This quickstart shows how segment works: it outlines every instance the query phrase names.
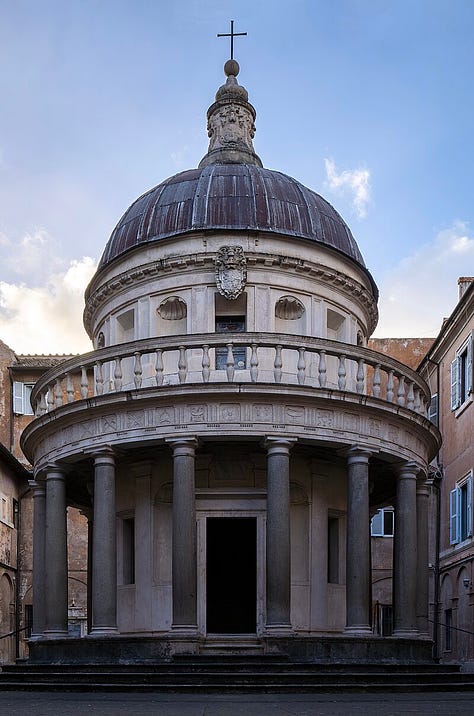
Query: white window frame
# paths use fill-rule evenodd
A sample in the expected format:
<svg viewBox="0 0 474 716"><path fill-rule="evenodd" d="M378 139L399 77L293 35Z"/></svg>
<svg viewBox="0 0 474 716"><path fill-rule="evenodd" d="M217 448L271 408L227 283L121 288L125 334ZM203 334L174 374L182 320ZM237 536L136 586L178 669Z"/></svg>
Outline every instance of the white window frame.
<svg viewBox="0 0 474 716"><path fill-rule="evenodd" d="M438 394L436 393L431 396L430 404L428 408L428 418L434 425L438 426L439 414L439 407Z"/></svg>
<svg viewBox="0 0 474 716"><path fill-rule="evenodd" d="M471 469L471 472L457 483L455 488L450 493L449 505L450 515L450 544L454 545L464 541L472 537L473 532L472 517L472 495L473 473ZM463 502L463 495L465 495L466 503L466 534L463 538L461 531L462 526Z"/></svg>
<svg viewBox="0 0 474 716"><path fill-rule="evenodd" d="M456 351L454 360L451 362L450 371L451 401L451 412L457 409L471 398L473 391L473 336L472 332L463 343ZM464 391L461 390L464 384Z"/></svg>
<svg viewBox="0 0 474 716"><path fill-rule="evenodd" d="M370 532L372 537L394 537L395 521L395 517L393 508L388 507L379 509L375 515L371 518ZM393 514L392 521L393 528L391 533L385 533L384 527L385 525L385 513L389 513Z"/></svg>
<svg viewBox="0 0 474 716"><path fill-rule="evenodd" d="M13 388L12 398L13 402L13 413L19 415L34 415L33 406L32 408L30 399L31 393L34 386L34 382L27 382L13 381Z"/></svg>

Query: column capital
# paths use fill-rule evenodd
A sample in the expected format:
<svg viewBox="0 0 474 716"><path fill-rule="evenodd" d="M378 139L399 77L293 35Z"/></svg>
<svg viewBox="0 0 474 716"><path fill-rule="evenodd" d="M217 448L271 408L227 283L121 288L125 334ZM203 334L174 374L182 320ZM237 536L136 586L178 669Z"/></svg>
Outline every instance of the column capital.
<svg viewBox="0 0 474 716"><path fill-rule="evenodd" d="M395 469L396 469L398 479L417 479L417 475L422 469L421 465L413 461L407 461L397 465Z"/></svg>
<svg viewBox="0 0 474 716"><path fill-rule="evenodd" d="M373 456L374 452L362 446L354 445L348 449L346 453L347 459L348 464L353 464L360 463L367 464L372 456Z"/></svg>
<svg viewBox="0 0 474 716"><path fill-rule="evenodd" d="M197 437L193 436L192 437L174 438L168 438L164 441L170 446L173 451L173 457L186 455L193 456L194 455L199 443Z"/></svg>
<svg viewBox="0 0 474 716"><path fill-rule="evenodd" d="M46 486L44 481L32 480L28 480L28 484L31 489L33 493L33 497L44 497L46 490Z"/></svg>
<svg viewBox="0 0 474 716"><path fill-rule="evenodd" d="M62 466L55 462L51 462L46 465L44 470L45 474L45 481L49 482L53 480L61 481L65 481L66 477L66 470Z"/></svg>
<svg viewBox="0 0 474 716"><path fill-rule="evenodd" d="M107 463L107 459L114 461L115 459L115 450L111 446L105 445L101 447L87 449L83 451L84 455L93 458L94 462L102 460Z"/></svg>
<svg viewBox="0 0 474 716"><path fill-rule="evenodd" d="M267 436L263 441L263 445L266 450L267 448L268 454L288 454L293 446L297 441L297 437L281 437Z"/></svg>
<svg viewBox="0 0 474 716"><path fill-rule="evenodd" d="M92 457L94 461L94 466L108 465L114 467L115 465L115 452L111 449L106 449L96 452L92 453Z"/></svg>

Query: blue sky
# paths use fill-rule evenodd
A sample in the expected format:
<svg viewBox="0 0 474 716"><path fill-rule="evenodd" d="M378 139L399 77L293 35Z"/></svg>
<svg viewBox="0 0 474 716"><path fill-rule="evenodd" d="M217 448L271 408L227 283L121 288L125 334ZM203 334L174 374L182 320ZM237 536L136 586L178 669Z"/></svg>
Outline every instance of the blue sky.
<svg viewBox="0 0 474 716"><path fill-rule="evenodd" d="M207 147L205 113L224 77L222 67L229 54L228 40L216 38L235 19L235 30L249 33L235 41L235 55L241 66L240 79L257 111L255 148L266 167L283 171L325 196L348 222L380 290L380 321L376 336L434 336L457 301L457 276L474 274L474 172L472 131L474 126L474 0L295 0L291 2L207 0L158 1L82 0L0 0L0 338L19 352L75 352L90 348L82 326L83 289L116 222L134 198L170 175L197 165Z"/></svg>

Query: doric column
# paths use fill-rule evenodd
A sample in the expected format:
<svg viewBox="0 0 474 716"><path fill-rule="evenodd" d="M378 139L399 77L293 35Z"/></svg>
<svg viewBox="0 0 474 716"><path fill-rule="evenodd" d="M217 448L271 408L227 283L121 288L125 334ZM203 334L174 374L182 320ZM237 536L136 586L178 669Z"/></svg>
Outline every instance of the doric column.
<svg viewBox="0 0 474 716"><path fill-rule="evenodd" d="M55 464L48 466L46 473L46 509L45 532L45 581L47 585L45 603L45 628L44 635L49 638L64 637L68 635L68 584L66 495L65 472L58 466Z"/></svg>
<svg viewBox="0 0 474 716"><path fill-rule="evenodd" d="M346 548L346 624L345 633L357 635L370 634L370 592L371 588L370 573L370 530L369 507L369 459L371 454L368 450L354 446L348 451L347 462L347 525Z"/></svg>
<svg viewBox="0 0 474 716"><path fill-rule="evenodd" d="M115 484L115 461L112 451L107 450L94 455L94 493L92 563L92 635L104 635L117 633L117 581Z"/></svg>
<svg viewBox="0 0 474 716"><path fill-rule="evenodd" d="M393 580L394 636L402 637L412 637L417 635L416 604L417 576L417 528L416 491L417 475L420 467L414 462L407 462L398 467L397 484L397 492L395 518Z"/></svg>
<svg viewBox="0 0 474 716"><path fill-rule="evenodd" d="M173 515L172 538L172 590L173 612L172 628L176 630L191 631L197 631L197 559L196 536L195 481L195 452L198 441L194 438L186 439L171 439L167 441L173 450Z"/></svg>
<svg viewBox="0 0 474 716"><path fill-rule="evenodd" d="M429 600L429 571L428 567L429 559L429 535L428 531L429 517L429 501L430 491L427 481L427 476L421 471L416 484L416 513L417 535L417 586L416 605L417 627L420 635L428 635L429 631L428 626Z"/></svg>
<svg viewBox="0 0 474 716"><path fill-rule="evenodd" d="M31 639L38 639L42 637L45 629L45 596L46 592L45 579L45 532L46 510L46 489L44 481L32 480L28 482L32 490L33 496L34 523L33 526L33 621Z"/></svg>
<svg viewBox="0 0 474 716"><path fill-rule="evenodd" d="M291 629L290 606L291 573L290 568L290 502L289 479L289 453L295 439L278 438L268 437L264 443L267 450L267 511L266 534L266 626L267 630L278 631Z"/></svg>

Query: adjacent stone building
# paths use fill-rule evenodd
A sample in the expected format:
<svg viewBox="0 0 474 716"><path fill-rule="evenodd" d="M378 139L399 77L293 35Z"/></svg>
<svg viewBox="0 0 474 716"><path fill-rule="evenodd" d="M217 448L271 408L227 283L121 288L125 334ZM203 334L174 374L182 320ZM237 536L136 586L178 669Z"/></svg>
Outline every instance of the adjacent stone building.
<svg viewBox="0 0 474 716"><path fill-rule="evenodd" d="M436 565L437 577L434 598L435 622L440 625L436 631L439 655L443 661L463 662L474 670L474 544L472 515L474 468L474 412L473 373L474 309L474 277L459 278L459 300L451 315L444 320L439 334L418 369L430 386L432 394L430 417L443 433L443 445L433 466L437 479L438 510L433 523L433 549L440 554Z"/></svg>
<svg viewBox="0 0 474 716"><path fill-rule="evenodd" d="M163 181L134 202L117 224L86 293L85 324L95 351L62 363L42 376L31 393L36 417L23 432L22 447L35 470L33 661L168 658L178 653L284 653L299 659L427 659L432 651L428 633L428 466L440 448L440 433L426 415L431 398L428 386L413 369L366 346L377 321L377 289L348 226L322 197L285 174L265 169L253 146L255 111L237 78L239 66L233 59L225 64L226 80L208 111L209 150L197 167ZM396 505L393 638L373 636L370 576L370 515L389 505ZM88 554L90 635L81 639L68 638L67 505L76 505L89 520Z"/></svg>
<svg viewBox="0 0 474 716"><path fill-rule="evenodd" d="M0 570L0 637L11 632L11 636L0 639L0 662L4 663L28 656L28 640L31 635L33 608L32 574L33 514L33 504L31 487L33 475L30 464L21 450L20 437L23 430L34 417L30 399L34 384L42 374L72 356L36 355L18 355L4 343L0 343ZM69 542L68 561L68 573L69 595L68 607L69 629L71 633L86 633L87 603L87 579L86 570L87 548L87 524L84 517L73 506L69 506L67 513Z"/></svg>

